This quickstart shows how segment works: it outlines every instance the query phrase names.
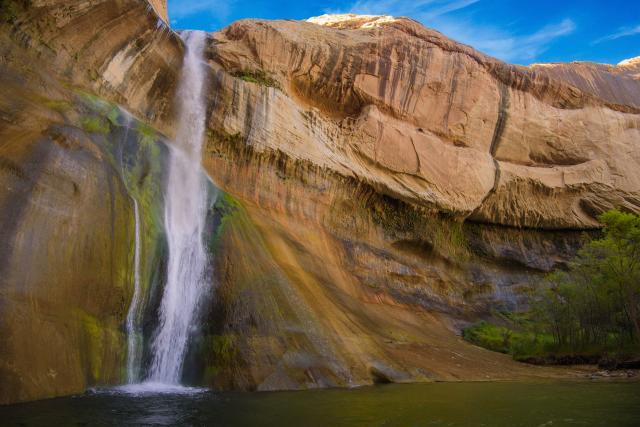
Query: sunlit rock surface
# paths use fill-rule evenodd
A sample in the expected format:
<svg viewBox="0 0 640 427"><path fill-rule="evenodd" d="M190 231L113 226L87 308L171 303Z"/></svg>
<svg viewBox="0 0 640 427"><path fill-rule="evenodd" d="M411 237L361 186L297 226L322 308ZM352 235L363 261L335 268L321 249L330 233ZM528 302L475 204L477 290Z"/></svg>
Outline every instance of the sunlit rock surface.
<svg viewBox="0 0 640 427"><path fill-rule="evenodd" d="M458 335L460 328L497 310L526 308L527 294L538 285L544 273L567 262L588 236L579 231L597 228L596 215L614 206L637 213L640 208L640 110L638 70L634 61L612 66L578 63L523 67L502 63L406 18L343 15L314 18L308 22L243 20L209 36L205 57L209 67L208 118L203 164L223 193L210 211L207 239L213 257L216 294L189 352L185 380L222 389L270 390L353 385L393 381L509 379L577 375L573 370L531 367L467 344ZM124 381L124 322L133 291L133 197L139 198L144 220L143 276L146 340L152 332L167 258L162 226L166 144L174 136L176 113L173 103L184 50L181 39L167 27L162 2L122 1L77 2L44 0L25 8L14 1L16 13L0 23L0 207L3 213L0 231L0 403L82 392L88 386L114 384Z"/></svg>
<svg viewBox="0 0 640 427"><path fill-rule="evenodd" d="M227 81L226 74L221 80L220 92L213 103L212 122L229 134L238 134L257 150L277 149L294 158L304 159L336 172L369 183L387 195L462 218L503 225L553 229L597 227L595 215L616 205L637 212L639 208L638 143L639 138L638 78L623 67L610 67L588 82L597 88L582 91L584 70L599 70L595 64L564 64L569 73L554 71L557 67L522 67L505 64L457 43L406 18L352 17L341 15L334 18L320 17L309 22L242 20L215 34L210 58L232 74L260 69L278 84L276 89Z"/></svg>
<svg viewBox="0 0 640 427"><path fill-rule="evenodd" d="M167 4L165 0L149 0L149 4L153 7L158 16L163 19L165 23L169 22L167 11Z"/></svg>
<svg viewBox="0 0 640 427"><path fill-rule="evenodd" d="M616 65L603 64L584 62L541 64L534 64L530 68L540 72L549 74L551 77L561 79L588 93L598 96L608 101L640 107L640 89L638 85L638 79L640 79L640 56L622 61Z"/></svg>

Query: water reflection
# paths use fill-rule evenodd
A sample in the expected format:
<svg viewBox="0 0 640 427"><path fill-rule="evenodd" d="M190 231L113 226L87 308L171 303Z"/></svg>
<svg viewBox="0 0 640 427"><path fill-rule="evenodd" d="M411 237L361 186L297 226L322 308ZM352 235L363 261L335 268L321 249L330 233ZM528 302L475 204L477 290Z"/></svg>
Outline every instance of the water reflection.
<svg viewBox="0 0 640 427"><path fill-rule="evenodd" d="M108 426L391 426L575 426L640 426L640 383L554 383L532 384L510 383L447 383L442 384L390 385L348 390L326 390L295 392L253 393L217 393L199 390L181 394L161 393L132 393L116 389L95 392L76 397L56 399L0 408L0 424L30 426L73 425Z"/></svg>

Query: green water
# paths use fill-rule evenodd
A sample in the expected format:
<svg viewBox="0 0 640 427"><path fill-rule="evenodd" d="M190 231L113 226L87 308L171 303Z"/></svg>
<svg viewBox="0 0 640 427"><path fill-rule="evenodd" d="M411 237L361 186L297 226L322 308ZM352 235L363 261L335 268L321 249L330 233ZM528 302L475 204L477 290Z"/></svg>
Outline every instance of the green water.
<svg viewBox="0 0 640 427"><path fill-rule="evenodd" d="M149 425L170 426L471 426L554 426L640 426L640 383L447 383L378 386L347 390L325 390L293 392L247 393L223 393L205 392L185 394L148 394L134 396L113 391L102 391L78 396L0 407L0 425L35 426L141 426Z"/></svg>

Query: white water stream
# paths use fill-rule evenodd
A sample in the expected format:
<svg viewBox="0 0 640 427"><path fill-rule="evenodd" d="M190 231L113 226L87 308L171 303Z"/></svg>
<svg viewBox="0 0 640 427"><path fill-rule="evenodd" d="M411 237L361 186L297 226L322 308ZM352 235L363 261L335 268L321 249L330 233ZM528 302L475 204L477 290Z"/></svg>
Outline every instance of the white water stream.
<svg viewBox="0 0 640 427"><path fill-rule="evenodd" d="M135 220L135 241L134 264L134 292L126 320L127 340L127 380L130 384L139 381L139 364L141 357L141 333L137 319L139 309L141 292L140 275L140 262L141 240L140 217L139 208L137 200L133 197Z"/></svg>
<svg viewBox="0 0 640 427"><path fill-rule="evenodd" d="M141 355L142 351L142 333L138 319L141 301L140 263L141 255L141 229L139 205L137 200L132 194L131 199L134 206L135 241L134 254L134 291L127 315L125 325L127 337L127 382L131 384L139 381ZM121 177L126 186L127 180L125 176L125 172L126 166L123 159L124 146L127 144L133 118L129 112L120 107L120 113L123 117L124 135L121 142L120 159L120 163Z"/></svg>
<svg viewBox="0 0 640 427"><path fill-rule="evenodd" d="M179 384L190 335L196 322L200 303L211 286L206 277L207 267L207 253L203 237L207 208L207 180L201 165L201 152L205 129L206 103L203 95L206 75L202 59L206 33L193 31L184 34L186 49L177 95L179 122L175 145L170 149L168 178L165 199L165 223L169 252L167 278L160 308L158 329L152 345L153 358L148 378L151 383Z"/></svg>

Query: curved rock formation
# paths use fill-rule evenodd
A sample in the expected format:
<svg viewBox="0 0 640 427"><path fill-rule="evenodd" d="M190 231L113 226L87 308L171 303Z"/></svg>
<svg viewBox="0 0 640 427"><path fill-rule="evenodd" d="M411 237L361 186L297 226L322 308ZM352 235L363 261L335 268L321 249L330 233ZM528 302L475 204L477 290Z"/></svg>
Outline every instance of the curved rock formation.
<svg viewBox="0 0 640 427"><path fill-rule="evenodd" d="M583 62L542 64L535 64L529 67L537 72L548 74L552 78L564 81L583 91L601 98L609 102L640 107L640 89L637 82L640 77L640 56L623 61L616 65L602 64Z"/></svg>
<svg viewBox="0 0 640 427"><path fill-rule="evenodd" d="M346 17L342 19L306 22L242 20L215 34L210 59L237 76L258 69L276 82L278 89L266 89L221 79L222 102L212 111L212 124L230 134L239 134L257 149L275 149L369 183L390 196L457 216L494 224L552 229L597 227L596 214L617 205L638 212L640 183L637 174L640 109L633 103L624 103L619 89L608 94L607 89L584 91L547 70L506 65L406 18ZM634 99L640 83L631 73L625 73L619 82L633 89L626 94Z"/></svg>
<svg viewBox="0 0 640 427"><path fill-rule="evenodd" d="M612 207L640 212L640 77L634 60L614 67L579 63L524 67L504 64L404 17L325 16L309 22L242 20L208 37L209 105L204 166L223 192L210 213L210 237L217 292L188 356L187 380L223 389L277 389L352 385L391 381L525 378L576 375L573 371L526 366L468 344L456 336L461 326L499 310L526 307L527 295L547 272L568 261L586 238L579 230L597 228L596 215ZM133 197L139 200L144 220L145 331L152 332L166 258L161 226L165 141L173 137L175 113L172 101L185 47L166 23L165 2L132 0L12 2L0 25L0 210L0 310L0 404L79 392L88 386L122 382L124 319L133 289Z"/></svg>

